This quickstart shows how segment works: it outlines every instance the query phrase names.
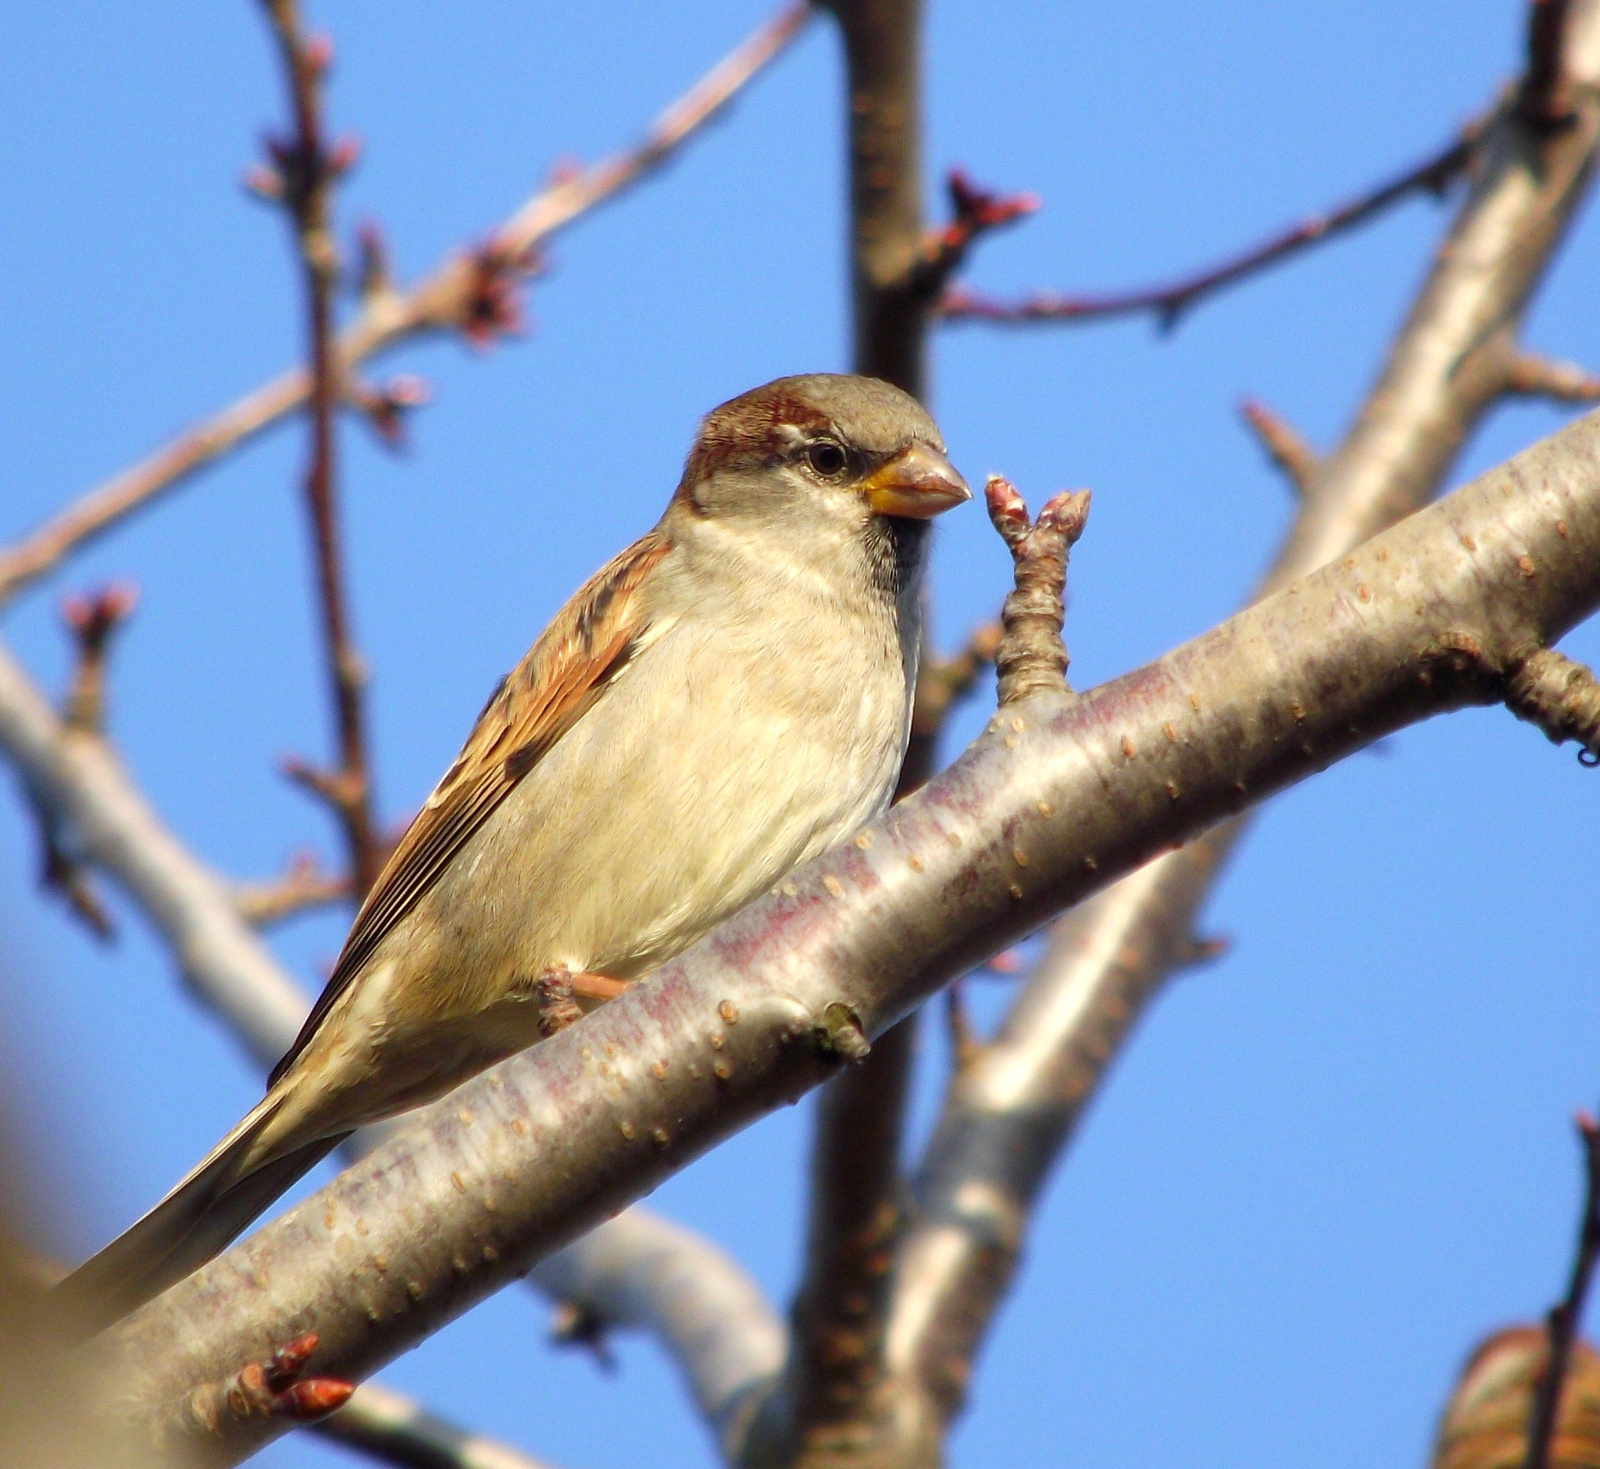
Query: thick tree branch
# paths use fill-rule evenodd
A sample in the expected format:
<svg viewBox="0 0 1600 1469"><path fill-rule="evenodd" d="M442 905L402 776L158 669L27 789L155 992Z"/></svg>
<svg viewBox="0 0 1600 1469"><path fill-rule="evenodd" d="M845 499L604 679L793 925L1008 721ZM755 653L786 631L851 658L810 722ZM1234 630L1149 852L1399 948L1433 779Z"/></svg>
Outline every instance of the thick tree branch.
<svg viewBox="0 0 1600 1469"><path fill-rule="evenodd" d="M84 858L115 877L168 943L197 999L237 1034L262 1070L270 1069L298 1033L310 1002L246 924L245 915L269 919L196 859L156 817L113 753L99 737L67 726L4 648L0 648L0 746L35 799L71 830ZM745 1385L772 1377L782 1361L783 1330L742 1269L708 1243L641 1210L632 1210L540 1265L539 1283L547 1292L579 1302L610 1325L651 1329L675 1358L715 1427L733 1421ZM628 1269L631 1249L640 1268Z"/></svg>
<svg viewBox="0 0 1600 1469"><path fill-rule="evenodd" d="M1600 605L1600 418L1591 416L1153 664L1078 697L1046 696L1012 706L955 764L848 844L813 863L640 985L556 1037L460 1088L425 1128L411 1128L101 1338L129 1424L183 1432L188 1392L306 1330L319 1335L319 1371L354 1382L740 1126L823 1080L864 1035L878 1035L951 978L1153 855L1397 728L1445 710L1502 698L1510 671ZM250 1420L195 1445L206 1463L233 1463L276 1431L271 1420Z"/></svg>
<svg viewBox="0 0 1600 1469"><path fill-rule="evenodd" d="M405 293L389 288L369 292L360 314L338 338L338 362L346 377L361 362L421 334L458 331L481 336L502 322L511 279L524 270L542 244L560 230L660 167L798 35L812 14L807 4L789 3L662 114L639 145L543 188L496 228L477 251L453 254ZM190 475L306 403L311 389L308 374L297 367L260 387L159 450L101 484L0 555L0 607L79 548Z"/></svg>
<svg viewBox="0 0 1600 1469"><path fill-rule="evenodd" d="M962 1402L976 1351L1009 1284L1038 1189L1134 1023L1171 973L1207 952L1192 936L1199 910L1246 822L1238 817L1214 827L1201 841L1157 860L1067 915L994 1041L955 1078L915 1184L917 1217L901 1248L889 1346L906 1428L900 1463L926 1463ZM1568 41L1577 110L1569 127L1551 134L1504 116L1484 140L1485 168L1454 221L1372 391L1338 451L1311 464L1294 455L1303 494L1297 521L1260 591L1277 589L1340 556L1426 501L1447 473L1467 435L1503 392L1517 390L1506 369L1521 359L1514 344L1523 309L1588 186L1600 127L1595 94L1600 8L1587 2L1575 9ZM1541 727L1574 733L1546 681ZM1527 689L1532 674L1559 666L1542 654L1524 664L1512 697Z"/></svg>

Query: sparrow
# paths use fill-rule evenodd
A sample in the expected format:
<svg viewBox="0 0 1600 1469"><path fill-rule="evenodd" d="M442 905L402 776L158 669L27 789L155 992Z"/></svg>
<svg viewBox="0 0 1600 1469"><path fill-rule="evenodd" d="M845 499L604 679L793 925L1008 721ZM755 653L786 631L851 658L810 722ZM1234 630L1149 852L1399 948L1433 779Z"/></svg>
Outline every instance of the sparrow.
<svg viewBox="0 0 1600 1469"><path fill-rule="evenodd" d="M157 1206L57 1287L79 1330L94 1331L131 1311L221 1251L283 1192L355 1129L429 1102L640 978L887 807L907 745L920 639L919 590L933 517L971 497L932 420L914 398L879 380L842 374L783 377L722 404L705 418L660 522L583 584L488 700L465 744L406 832L361 905L327 985L257 1104Z"/></svg>

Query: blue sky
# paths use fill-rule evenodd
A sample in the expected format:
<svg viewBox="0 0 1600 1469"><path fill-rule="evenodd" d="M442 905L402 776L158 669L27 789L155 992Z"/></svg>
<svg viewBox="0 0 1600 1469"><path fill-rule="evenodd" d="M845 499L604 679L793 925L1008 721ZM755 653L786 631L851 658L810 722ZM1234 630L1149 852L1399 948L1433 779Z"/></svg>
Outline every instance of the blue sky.
<svg viewBox="0 0 1600 1469"><path fill-rule="evenodd" d="M1472 711L1410 730L1275 801L1235 861L1206 920L1235 941L1224 962L1177 981L1149 1015L1052 1183L952 1448L955 1464L1417 1465L1456 1366L1485 1331L1539 1313L1560 1288L1579 1196L1570 1112L1600 1095L1591 905L1600 779L1500 711ZM530 334L480 355L443 342L390 359L435 388L398 460L347 425L344 487L357 632L369 662L380 803L391 817L415 806L454 752L488 689L582 577L660 513L699 413L766 377L848 365L836 39L821 24L663 176L564 235L530 301ZM946 0L929 8L928 184L957 162L985 183L1042 193L1042 213L980 248L966 278L986 290L1111 288L1185 269L1433 150L1520 61L1522 7L1507 0L1050 6ZM236 184L284 104L265 31L251 3L16 8L0 92L4 377L0 403L0 539L8 540L93 483L298 354L299 294L282 224ZM1208 303L1167 339L1142 322L1010 333L951 327L935 341L932 405L968 478L1001 469L1036 503L1061 485L1091 485L1095 512L1074 558L1067 638L1083 685L1133 667L1225 616L1249 588L1289 518L1288 497L1234 416L1239 396L1257 393L1322 446L1334 442L1366 386L1447 216L1418 200L1365 231ZM274 773L280 755L330 746L297 487L303 434L285 427L110 537L7 615L2 635L54 689L68 667L54 606L60 592L131 577L144 597L114 662L112 726L127 761L175 830L226 873L263 876L300 846L335 855L327 821ZM591 159L616 146L768 13L758 0L679 7L348 4L310 8L336 38L333 117L367 144L339 217L380 219L407 278L506 214L563 155ZM0 816L0 1047L37 1168L55 1187L50 1247L85 1254L150 1204L259 1094L260 1080L229 1038L187 1000L138 916L114 898L121 938L103 950L35 892L33 832L10 795ZM623 1340L616 1377L546 1345L543 1305L509 1290L383 1374L439 1410L575 1468L711 1462L707 1440L654 1347ZM757 1126L659 1191L653 1203L731 1247L782 1304L794 1286L807 1105ZM932 579L938 637L948 646L995 607L1006 586L1005 552L974 506L943 523ZM1582 219L1530 316L1529 343L1594 365L1599 232ZM1564 414L1527 404L1497 410L1458 468L1457 482L1558 426ZM284 961L313 989L342 936L332 915L276 936ZM333 1448L291 1439L262 1456L272 1466L347 1463ZM947 1062L930 1031L917 1101L925 1129ZM1598 639L1582 628L1566 646L1593 661Z"/></svg>

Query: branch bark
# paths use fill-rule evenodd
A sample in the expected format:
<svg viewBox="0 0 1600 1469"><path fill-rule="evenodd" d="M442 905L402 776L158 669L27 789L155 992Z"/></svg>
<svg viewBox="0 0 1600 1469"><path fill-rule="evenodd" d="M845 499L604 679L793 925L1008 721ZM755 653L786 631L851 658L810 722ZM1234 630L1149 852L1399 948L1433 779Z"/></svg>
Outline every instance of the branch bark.
<svg viewBox="0 0 1600 1469"><path fill-rule="evenodd" d="M1156 853L1408 723L1457 707L1497 701L1517 667L1600 604L1600 417L1591 416L1153 664L1078 697L1044 695L1012 706L954 765L847 845L819 859L639 986L549 1041L460 1088L425 1128L411 1128L100 1339L123 1416L138 1429L189 1434L188 1394L301 1331L319 1336L318 1373L356 1381L740 1126L825 1079L864 1035L878 1035L948 980ZM193 1444L204 1463L235 1463L277 1430L253 1420Z"/></svg>
<svg viewBox="0 0 1600 1469"><path fill-rule="evenodd" d="M410 1399L379 1384L368 1383L359 1388L342 1409L309 1427L311 1432L340 1443L370 1459L402 1469L551 1469L548 1465L504 1443L474 1434L428 1412Z"/></svg>
<svg viewBox="0 0 1600 1469"><path fill-rule="evenodd" d="M905 1435L898 1464L936 1463L946 1425L962 1408L975 1354L1011 1281L1038 1189L1140 1014L1171 974L1207 952L1192 936L1199 910L1247 821L1237 817L1114 885L1065 917L996 1037L952 1081L938 1126L914 1182L915 1218L897 1263L889 1352ZM1483 142L1485 167L1447 234L1374 387L1337 452L1304 466L1300 514L1257 595L1285 587L1426 502L1450 469L1466 437L1502 394L1520 392L1516 336L1526 304L1588 188L1600 132L1600 6L1574 6L1566 41L1575 111L1563 131L1527 127L1516 115L1503 116Z"/></svg>
<svg viewBox="0 0 1600 1469"><path fill-rule="evenodd" d="M806 3L787 4L660 115L638 145L538 191L502 222L476 251L450 254L431 274L403 293L388 287L368 293L360 314L338 338L337 355L342 374L348 378L359 363L417 336L441 332L492 333L504 304L508 271L515 273L553 235L657 169L711 119L803 30L812 12ZM191 475L306 403L312 383L304 368L288 370L92 490L0 555L0 607L80 548Z"/></svg>
<svg viewBox="0 0 1600 1469"><path fill-rule="evenodd" d="M883 1333L890 1281L888 1266L901 1229L903 1128L915 1046L915 1016L908 1016L831 1083L819 1104L814 1125L803 1267L792 1310L788 1358L778 1395L765 1403L755 1434L770 1455L792 1463L825 1462L841 1425L854 1441L872 1433L873 1403L885 1371ZM944 279L964 252L975 226L932 261L925 252L921 170L921 0L822 0L838 21L845 54L854 371L893 383L917 398L925 398L927 321ZM899 800L927 779L935 766L939 722L913 732L895 798Z"/></svg>
<svg viewBox="0 0 1600 1469"><path fill-rule="evenodd" d="M367 752L365 696L366 672L350 627L337 500L336 413L344 397L343 370L335 358L333 298L339 275L339 258L332 225L332 188L352 155L350 145L329 145L322 96L329 56L327 44L311 41L304 33L296 0L266 0L265 6L283 62L295 126L293 138L268 142L275 164L268 177L293 226L305 281L308 341L310 456L304 486L312 539L328 675L339 745L337 769L322 773L296 762L289 767L291 775L324 799L342 827L355 897L363 897L378 875L384 855L373 814L371 770Z"/></svg>
<svg viewBox="0 0 1600 1469"><path fill-rule="evenodd" d="M654 1336L682 1372L694 1402L724 1450L742 1441L759 1400L784 1363L788 1334L760 1290L736 1262L699 1235L636 1206L603 1223L534 1267L528 1279L557 1302L575 1304L606 1328L640 1328Z"/></svg>
<svg viewBox="0 0 1600 1469"><path fill-rule="evenodd" d="M946 321L977 321L1005 325L1094 321L1130 315L1152 315L1161 331L1171 331L1188 312L1208 297L1322 242L1364 224L1396 204L1422 191L1441 197L1448 187L1471 168L1496 114L1492 111L1470 123L1440 152L1365 193L1327 211L1302 219L1255 245L1193 273L1159 285L1097 295L1072 295L1040 291L1016 301L1002 301L959 286L946 291L939 302L939 314Z"/></svg>

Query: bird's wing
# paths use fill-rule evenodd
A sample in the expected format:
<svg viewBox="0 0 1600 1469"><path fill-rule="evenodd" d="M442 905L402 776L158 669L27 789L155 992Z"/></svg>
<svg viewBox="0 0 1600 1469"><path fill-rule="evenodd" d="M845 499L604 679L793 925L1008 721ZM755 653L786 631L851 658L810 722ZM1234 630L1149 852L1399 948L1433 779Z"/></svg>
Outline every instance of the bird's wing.
<svg viewBox="0 0 1600 1469"><path fill-rule="evenodd" d="M275 1084L306 1046L325 1015L384 938L436 880L461 847L531 769L587 711L638 651L650 629L639 586L670 548L665 537L653 530L607 564L579 589L490 698L462 750L412 822L362 904L330 978L295 1041L272 1072L268 1086Z"/></svg>

